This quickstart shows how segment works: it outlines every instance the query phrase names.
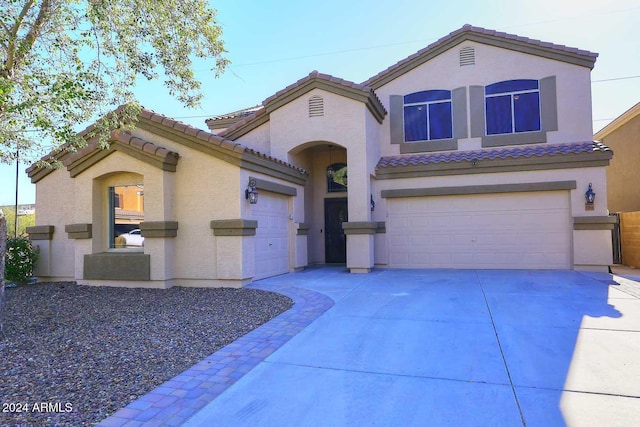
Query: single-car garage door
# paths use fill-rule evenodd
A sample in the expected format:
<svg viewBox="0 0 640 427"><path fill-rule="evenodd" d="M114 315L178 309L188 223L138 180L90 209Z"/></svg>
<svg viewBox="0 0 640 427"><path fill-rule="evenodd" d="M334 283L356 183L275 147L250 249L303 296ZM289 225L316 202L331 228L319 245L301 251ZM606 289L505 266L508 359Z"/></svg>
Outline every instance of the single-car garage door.
<svg viewBox="0 0 640 427"><path fill-rule="evenodd" d="M571 232L569 191L545 191L516 193L395 198L389 199L387 230L389 241L389 266L396 268L522 269L569 269L571 264Z"/></svg>
<svg viewBox="0 0 640 427"><path fill-rule="evenodd" d="M290 197L264 191L260 191L258 203L253 206L253 219L258 221L255 239L255 280L289 272L289 238L288 201Z"/></svg>

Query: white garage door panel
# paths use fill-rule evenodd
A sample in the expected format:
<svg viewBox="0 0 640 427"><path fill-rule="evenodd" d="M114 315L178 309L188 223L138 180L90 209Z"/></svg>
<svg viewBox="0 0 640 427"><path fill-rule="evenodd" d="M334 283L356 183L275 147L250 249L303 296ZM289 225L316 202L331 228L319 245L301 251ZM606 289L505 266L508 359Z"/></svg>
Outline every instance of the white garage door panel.
<svg viewBox="0 0 640 427"><path fill-rule="evenodd" d="M388 232L389 239L390 266L400 268L477 268L494 269L507 268L563 269L570 268L571 229L568 191L549 192L410 198L389 200Z"/></svg>
<svg viewBox="0 0 640 427"><path fill-rule="evenodd" d="M288 208L288 197L266 192L260 192L258 204L254 205L252 209L254 219L258 221L255 239L255 279L265 278L289 272L289 231Z"/></svg>

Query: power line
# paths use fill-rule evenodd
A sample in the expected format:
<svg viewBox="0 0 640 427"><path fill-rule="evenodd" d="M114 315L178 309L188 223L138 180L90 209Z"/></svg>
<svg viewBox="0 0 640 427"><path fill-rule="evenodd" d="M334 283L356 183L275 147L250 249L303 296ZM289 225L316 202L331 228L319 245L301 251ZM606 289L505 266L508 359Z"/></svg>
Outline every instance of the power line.
<svg viewBox="0 0 640 427"><path fill-rule="evenodd" d="M605 79L593 80L592 83L606 82L611 81L623 80L630 79L640 78L640 75L635 75L637 76L630 76L620 77Z"/></svg>

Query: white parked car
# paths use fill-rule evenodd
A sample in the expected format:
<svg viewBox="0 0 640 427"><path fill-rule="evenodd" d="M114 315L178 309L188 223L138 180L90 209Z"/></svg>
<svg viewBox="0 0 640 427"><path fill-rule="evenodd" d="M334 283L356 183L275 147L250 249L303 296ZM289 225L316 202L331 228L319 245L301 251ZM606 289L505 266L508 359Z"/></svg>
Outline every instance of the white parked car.
<svg viewBox="0 0 640 427"><path fill-rule="evenodd" d="M127 247L131 246L135 246L140 247L144 246L144 238L141 234L141 229L132 229L129 233L121 234L120 237L124 237L126 242Z"/></svg>

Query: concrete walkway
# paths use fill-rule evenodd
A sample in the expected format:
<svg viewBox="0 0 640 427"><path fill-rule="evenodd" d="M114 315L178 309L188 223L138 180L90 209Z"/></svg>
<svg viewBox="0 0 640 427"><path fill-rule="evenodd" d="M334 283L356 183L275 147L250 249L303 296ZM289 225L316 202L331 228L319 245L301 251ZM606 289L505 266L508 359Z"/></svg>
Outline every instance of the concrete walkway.
<svg viewBox="0 0 640 427"><path fill-rule="evenodd" d="M612 426L637 425L640 415L640 298L620 290L609 275L572 272L514 271L379 271L361 276L323 269L273 278L260 282L262 286L276 285L299 286L331 296L337 304L189 420L187 426L437 426L444 425L513 426Z"/></svg>

